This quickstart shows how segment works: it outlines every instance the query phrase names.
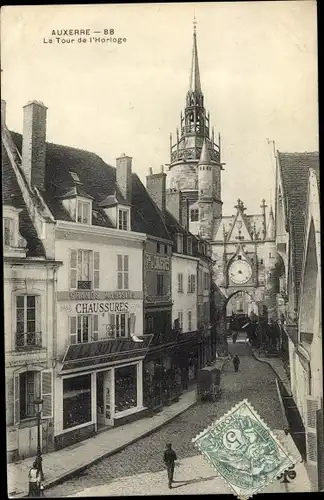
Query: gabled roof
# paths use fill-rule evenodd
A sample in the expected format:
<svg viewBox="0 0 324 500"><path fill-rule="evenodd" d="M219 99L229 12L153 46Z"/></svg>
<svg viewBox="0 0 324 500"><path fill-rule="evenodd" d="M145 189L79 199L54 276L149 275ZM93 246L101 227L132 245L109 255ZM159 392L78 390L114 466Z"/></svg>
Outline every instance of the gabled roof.
<svg viewBox="0 0 324 500"><path fill-rule="evenodd" d="M27 242L27 257L45 257L45 249L40 239L39 239L35 228L30 217L22 194L14 171L13 169L5 147L1 140L2 154L2 205L10 205L22 210L19 215L19 231L21 235Z"/></svg>
<svg viewBox="0 0 324 500"><path fill-rule="evenodd" d="M66 195L68 190L78 189L93 198L93 224L110 228L114 226L100 204L111 197L116 197L119 204L130 205L122 196L116 182L116 168L107 164L96 154L76 148L50 143L46 143L46 174L45 181L46 191L41 193L55 219L71 221L71 217L64 207L60 197ZM137 175L133 173L132 177L131 224L134 231L169 240L169 236L158 209L150 197ZM19 151L22 147L22 138L21 134L10 132ZM80 184L76 184L70 172L77 174Z"/></svg>
<svg viewBox="0 0 324 500"><path fill-rule="evenodd" d="M292 244L293 267L295 271L295 282L297 301L299 296L304 244L305 218L306 211L309 170L311 167L319 174L319 152L287 153L278 152L277 153L279 166L283 187L283 192L289 224L287 228L291 234Z"/></svg>

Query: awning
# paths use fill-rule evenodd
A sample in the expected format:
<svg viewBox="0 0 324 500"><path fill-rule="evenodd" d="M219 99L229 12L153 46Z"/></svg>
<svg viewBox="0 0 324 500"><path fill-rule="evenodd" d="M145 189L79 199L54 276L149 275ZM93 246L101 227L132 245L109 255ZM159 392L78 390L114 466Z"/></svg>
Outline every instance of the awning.
<svg viewBox="0 0 324 500"><path fill-rule="evenodd" d="M63 359L60 375L63 375L68 372L79 371L85 370L91 368L96 368L118 362L144 359L154 335L145 335L138 338L143 342L136 342L129 338L122 338L105 340L87 343L82 343L70 345L67 349Z"/></svg>

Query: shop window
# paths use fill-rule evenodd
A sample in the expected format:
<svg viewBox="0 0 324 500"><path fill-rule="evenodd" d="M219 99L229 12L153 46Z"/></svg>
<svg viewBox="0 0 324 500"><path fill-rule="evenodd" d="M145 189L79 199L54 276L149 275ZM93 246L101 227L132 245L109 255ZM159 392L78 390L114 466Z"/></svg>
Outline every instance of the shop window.
<svg viewBox="0 0 324 500"><path fill-rule="evenodd" d="M99 252L94 252L87 250L80 249L78 250L70 249L70 289L99 289L99 277L100 273L99 260Z"/></svg>
<svg viewBox="0 0 324 500"><path fill-rule="evenodd" d="M163 296L164 294L164 275L162 274L158 274L157 277L157 296Z"/></svg>
<svg viewBox="0 0 324 500"><path fill-rule="evenodd" d="M120 209L118 211L118 229L127 231L128 229L129 231L129 225L128 220L129 222L129 212L128 210Z"/></svg>
<svg viewBox="0 0 324 500"><path fill-rule="evenodd" d="M91 202L78 200L77 203L77 222L85 224L91 224Z"/></svg>
<svg viewBox="0 0 324 500"><path fill-rule="evenodd" d="M63 380L63 429L66 429L80 425L91 421L91 374L88 374Z"/></svg>
<svg viewBox="0 0 324 500"><path fill-rule="evenodd" d="M199 220L199 209L192 209L190 212L190 217L192 222L195 222Z"/></svg>
<svg viewBox="0 0 324 500"><path fill-rule="evenodd" d="M38 297L33 295L18 295L16 298L16 350L38 347L41 347L41 332L37 331L37 301Z"/></svg>
<svg viewBox="0 0 324 500"><path fill-rule="evenodd" d="M122 412L131 408L135 408L137 405L137 365L131 365L124 367L115 369L115 412L117 413Z"/></svg>
<svg viewBox="0 0 324 500"><path fill-rule="evenodd" d="M127 255L117 255L117 287L119 290L124 289L129 289L129 256Z"/></svg>
<svg viewBox="0 0 324 500"><path fill-rule="evenodd" d="M178 273L178 292L183 292L183 275L182 273Z"/></svg>

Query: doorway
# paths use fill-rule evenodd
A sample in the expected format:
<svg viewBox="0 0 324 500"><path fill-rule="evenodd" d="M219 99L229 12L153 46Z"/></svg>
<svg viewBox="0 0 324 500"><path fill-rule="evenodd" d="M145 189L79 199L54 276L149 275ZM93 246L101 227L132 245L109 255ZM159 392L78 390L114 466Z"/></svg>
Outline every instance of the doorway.
<svg viewBox="0 0 324 500"><path fill-rule="evenodd" d="M98 429L109 426L113 426L113 420L111 410L111 395L112 391L111 384L112 379L111 374L111 370L103 372L97 372L96 378L97 394L97 421Z"/></svg>

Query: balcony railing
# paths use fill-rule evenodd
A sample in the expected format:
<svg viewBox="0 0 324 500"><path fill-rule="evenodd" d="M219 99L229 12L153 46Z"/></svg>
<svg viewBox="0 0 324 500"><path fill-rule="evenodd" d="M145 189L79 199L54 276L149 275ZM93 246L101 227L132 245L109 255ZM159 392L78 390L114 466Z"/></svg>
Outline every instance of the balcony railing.
<svg viewBox="0 0 324 500"><path fill-rule="evenodd" d="M16 350L29 350L38 349L42 347L42 332L29 332L27 333L16 333Z"/></svg>
<svg viewBox="0 0 324 500"><path fill-rule="evenodd" d="M91 290L92 286L92 282L90 281L78 281L78 290L84 290L82 289Z"/></svg>

